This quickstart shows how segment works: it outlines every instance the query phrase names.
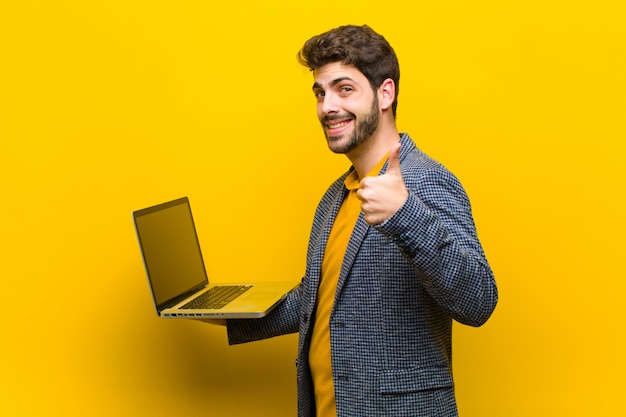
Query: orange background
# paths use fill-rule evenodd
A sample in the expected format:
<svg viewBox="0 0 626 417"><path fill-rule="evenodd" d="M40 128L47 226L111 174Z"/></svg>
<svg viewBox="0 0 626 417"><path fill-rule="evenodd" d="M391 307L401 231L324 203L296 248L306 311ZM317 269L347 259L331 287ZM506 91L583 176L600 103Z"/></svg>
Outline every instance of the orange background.
<svg viewBox="0 0 626 417"><path fill-rule="evenodd" d="M0 150L2 330L0 414L14 416L182 415L187 412L218 416L295 416L295 335L228 348L224 329L195 322L158 320L153 309L130 214L133 210L185 195L191 199L209 274L216 281L244 277L298 279L303 273L308 233L315 205L328 184L348 167L346 158L329 153L316 119L311 75L297 64L294 56L306 38L344 23L368 24L387 37L400 57L402 75L398 123L423 149L458 174L472 200L478 231L500 287L500 302L491 320L481 329L454 326L454 367L460 412L463 417L623 416L624 334L624 142L626 138L626 34L622 2L549 0L409 2L401 1L289 2L125 1L26 1L0 3Z"/></svg>

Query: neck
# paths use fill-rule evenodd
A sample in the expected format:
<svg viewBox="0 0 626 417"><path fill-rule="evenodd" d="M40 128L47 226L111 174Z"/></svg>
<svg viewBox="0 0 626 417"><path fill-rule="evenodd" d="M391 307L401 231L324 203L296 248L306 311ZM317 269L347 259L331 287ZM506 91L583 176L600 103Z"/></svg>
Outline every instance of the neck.
<svg viewBox="0 0 626 417"><path fill-rule="evenodd" d="M399 132L394 125L384 129L382 128L376 131L367 141L363 143L357 148L353 150L346 155L354 167L360 179L364 178L400 139Z"/></svg>

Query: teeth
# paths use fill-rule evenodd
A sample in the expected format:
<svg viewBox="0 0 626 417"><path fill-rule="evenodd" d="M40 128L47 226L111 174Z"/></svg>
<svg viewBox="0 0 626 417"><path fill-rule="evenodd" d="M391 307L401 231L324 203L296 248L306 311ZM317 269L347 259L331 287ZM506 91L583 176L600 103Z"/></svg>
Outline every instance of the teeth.
<svg viewBox="0 0 626 417"><path fill-rule="evenodd" d="M328 125L330 129L335 129L343 127L347 125L349 123L347 122L339 122L341 123L334 124L330 124Z"/></svg>

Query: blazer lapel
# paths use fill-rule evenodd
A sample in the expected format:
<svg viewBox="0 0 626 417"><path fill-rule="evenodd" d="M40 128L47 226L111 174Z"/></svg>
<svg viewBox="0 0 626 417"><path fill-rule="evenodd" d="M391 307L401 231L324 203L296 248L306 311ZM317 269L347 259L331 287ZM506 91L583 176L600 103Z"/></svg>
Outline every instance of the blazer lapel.
<svg viewBox="0 0 626 417"><path fill-rule="evenodd" d="M322 265L328 239L338 212L347 193L347 191L342 184L341 191L336 194L332 203L331 209L326 212L326 216L323 220L323 228L318 238L318 242L315 247L311 260L311 274L310 278L312 291L310 291L311 302L310 306L315 306L317 297L317 288L320 286Z"/></svg>
<svg viewBox="0 0 626 417"><path fill-rule="evenodd" d="M370 227L371 227L364 219L363 213L361 213L357 221L349 241L342 265L339 279L335 296L334 305L336 304L346 280L361 246Z"/></svg>

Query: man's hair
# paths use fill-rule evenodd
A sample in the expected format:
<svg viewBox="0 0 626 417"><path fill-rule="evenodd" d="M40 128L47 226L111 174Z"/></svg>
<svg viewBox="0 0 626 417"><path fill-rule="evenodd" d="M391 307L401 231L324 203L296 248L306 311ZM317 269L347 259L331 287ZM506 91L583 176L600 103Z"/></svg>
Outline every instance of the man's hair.
<svg viewBox="0 0 626 417"><path fill-rule="evenodd" d="M394 117L396 116L397 98L399 91L399 82L400 72L397 57L393 49L383 36L378 34L367 25L360 26L346 25L328 31L313 37L307 41L297 55L298 62L313 71L329 63L338 62L356 67L368 80L374 92L388 77L395 82L395 97L392 107Z"/></svg>

